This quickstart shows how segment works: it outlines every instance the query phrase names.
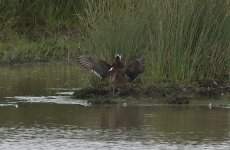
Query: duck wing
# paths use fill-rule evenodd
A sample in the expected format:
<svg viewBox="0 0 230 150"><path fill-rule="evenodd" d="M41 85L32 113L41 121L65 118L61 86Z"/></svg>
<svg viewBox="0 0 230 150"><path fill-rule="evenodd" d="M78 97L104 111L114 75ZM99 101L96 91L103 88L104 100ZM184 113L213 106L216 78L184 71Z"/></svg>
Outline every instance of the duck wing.
<svg viewBox="0 0 230 150"><path fill-rule="evenodd" d="M95 74L102 78L104 78L108 76L109 75L109 71L112 67L111 65L107 63L103 60L97 59L91 56L87 55L81 55L77 57L77 60L80 65L84 68L92 70Z"/></svg>
<svg viewBox="0 0 230 150"><path fill-rule="evenodd" d="M136 77L137 79L138 75L144 72L145 64L144 60L141 56L140 58L138 58L134 60L130 63L128 65L125 70L126 74L131 81L133 81Z"/></svg>

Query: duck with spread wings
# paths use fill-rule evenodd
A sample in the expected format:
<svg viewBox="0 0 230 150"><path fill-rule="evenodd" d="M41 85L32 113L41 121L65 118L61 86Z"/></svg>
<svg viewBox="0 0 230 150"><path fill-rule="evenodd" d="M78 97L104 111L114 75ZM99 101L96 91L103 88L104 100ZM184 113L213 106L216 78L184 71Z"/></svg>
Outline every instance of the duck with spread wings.
<svg viewBox="0 0 230 150"><path fill-rule="evenodd" d="M91 56L87 55L79 55L77 59L79 64L84 68L89 69L93 72L98 76L103 79L107 77L110 77L112 89L114 91L118 91L122 90L125 86L125 75L126 77L126 74L129 79L129 81L131 81L135 80L138 76L140 74L144 72L145 65L144 60L142 57L140 57L132 61L126 66L124 64L121 55L116 54L115 57L115 58L112 64L109 64L103 60L95 58Z"/></svg>

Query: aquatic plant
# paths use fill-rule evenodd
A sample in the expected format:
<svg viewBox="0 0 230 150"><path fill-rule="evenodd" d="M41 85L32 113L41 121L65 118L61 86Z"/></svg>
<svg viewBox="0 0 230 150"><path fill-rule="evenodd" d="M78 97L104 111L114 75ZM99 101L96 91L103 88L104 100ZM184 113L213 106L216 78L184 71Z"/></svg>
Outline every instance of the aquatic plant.
<svg viewBox="0 0 230 150"><path fill-rule="evenodd" d="M121 54L127 62L133 54L137 56L143 55L143 51L140 51L141 47L144 47L147 37L146 23L147 17L142 11L141 7L143 7L142 2L130 0L118 1L112 0L106 1L100 0L98 1L87 1L85 13L87 14L84 17L80 18L82 26L86 34L87 39L86 40L85 47L89 52L99 56L103 58L107 58L109 59L113 58L115 53Z"/></svg>
<svg viewBox="0 0 230 150"><path fill-rule="evenodd" d="M150 41L149 55L154 75L156 78L169 79L173 81L181 81L189 80L187 81L197 80L223 78L229 59L230 53L228 44L224 43L224 24L227 16L228 6L226 0L216 1L197 0L193 1L187 0L179 0L177 1L156 1L155 5L152 9L150 22Z"/></svg>
<svg viewBox="0 0 230 150"><path fill-rule="evenodd" d="M145 0L141 1L125 0L120 1L112 0L107 1L102 0L96 1L87 1L86 13L85 17L80 18L82 25L87 37L85 46L88 52L99 56L103 58L112 58L111 55L118 53L122 54L127 61L138 55L144 55L146 60L146 84L150 81L168 80L174 82L190 82L204 80L223 79L226 71L229 71L229 57L230 59L229 38L227 43L224 37L225 30L224 25L228 16L229 4L228 0L214 1L208 2L205 0L193 0L161 1L155 0L151 1Z"/></svg>
<svg viewBox="0 0 230 150"><path fill-rule="evenodd" d="M83 8L83 0L71 0L67 1L57 0L37 0L33 1L27 0L0 0L0 21L3 22L0 26L2 30L2 28L13 28L21 32L27 32L35 28L39 29L44 32L47 32L47 34L52 34L59 29L59 30L65 27L72 27L76 26L77 18L77 13L81 15Z"/></svg>
<svg viewBox="0 0 230 150"><path fill-rule="evenodd" d="M23 35L20 36L14 32L10 32L6 33L8 34L7 40L0 42L0 60L6 62L14 63L28 61L47 61L60 60L70 62L68 61L75 60L79 47L79 43L75 37L66 38L61 36L57 36L46 38L42 38L38 41L35 42L30 40Z"/></svg>
<svg viewBox="0 0 230 150"><path fill-rule="evenodd" d="M79 43L78 26L78 18L76 14L81 14L82 12L83 4L82 0L60 1L62 0L39 0L33 1L21 0L17 1L13 0L0 0L0 60L7 62L30 61L34 61L61 60L65 60L70 61L76 54L79 48Z"/></svg>

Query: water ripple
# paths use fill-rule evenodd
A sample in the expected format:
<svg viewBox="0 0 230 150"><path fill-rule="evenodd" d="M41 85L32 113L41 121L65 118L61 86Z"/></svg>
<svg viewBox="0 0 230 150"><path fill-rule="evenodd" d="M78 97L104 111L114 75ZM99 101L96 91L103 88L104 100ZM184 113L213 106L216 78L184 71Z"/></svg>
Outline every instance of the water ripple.
<svg viewBox="0 0 230 150"><path fill-rule="evenodd" d="M166 149L170 150L179 149L192 149L196 150L205 149L230 149L230 143L226 141L215 143L204 142L202 143L195 143L192 141L189 143L182 143L170 142L157 139L150 139L150 140L138 138L128 138L129 132L131 131L124 132L105 130L82 130L75 127L55 128L49 128L43 127L35 128L37 127L29 128L22 128L15 129L5 128L0 128L0 150L11 149L15 149L19 150L28 149L49 149L53 150L60 149L126 149L157 149Z"/></svg>
<svg viewBox="0 0 230 150"><path fill-rule="evenodd" d="M16 96L12 97L6 97L6 99L10 99L15 101L29 103L47 103L62 104L79 105L87 106L89 105L86 100L73 99L72 100L70 96L42 96L38 97L34 96Z"/></svg>
<svg viewBox="0 0 230 150"><path fill-rule="evenodd" d="M18 104L12 103L2 103L1 105L0 103L0 107L13 107L18 108Z"/></svg>

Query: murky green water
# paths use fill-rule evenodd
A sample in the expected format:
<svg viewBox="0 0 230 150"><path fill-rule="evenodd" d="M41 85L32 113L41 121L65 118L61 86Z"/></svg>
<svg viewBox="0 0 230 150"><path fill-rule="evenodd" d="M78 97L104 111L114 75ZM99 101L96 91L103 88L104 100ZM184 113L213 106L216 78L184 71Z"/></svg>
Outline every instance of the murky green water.
<svg viewBox="0 0 230 150"><path fill-rule="evenodd" d="M0 149L14 149L18 150L25 149L120 149L199 149L230 149L230 107L214 107L211 109L206 105L171 106L165 105L139 105L115 106L90 106L83 100L75 100L71 98L70 94L77 88L86 82L84 79L84 73L79 74L79 70L73 65L46 65L9 66L0 66Z"/></svg>

